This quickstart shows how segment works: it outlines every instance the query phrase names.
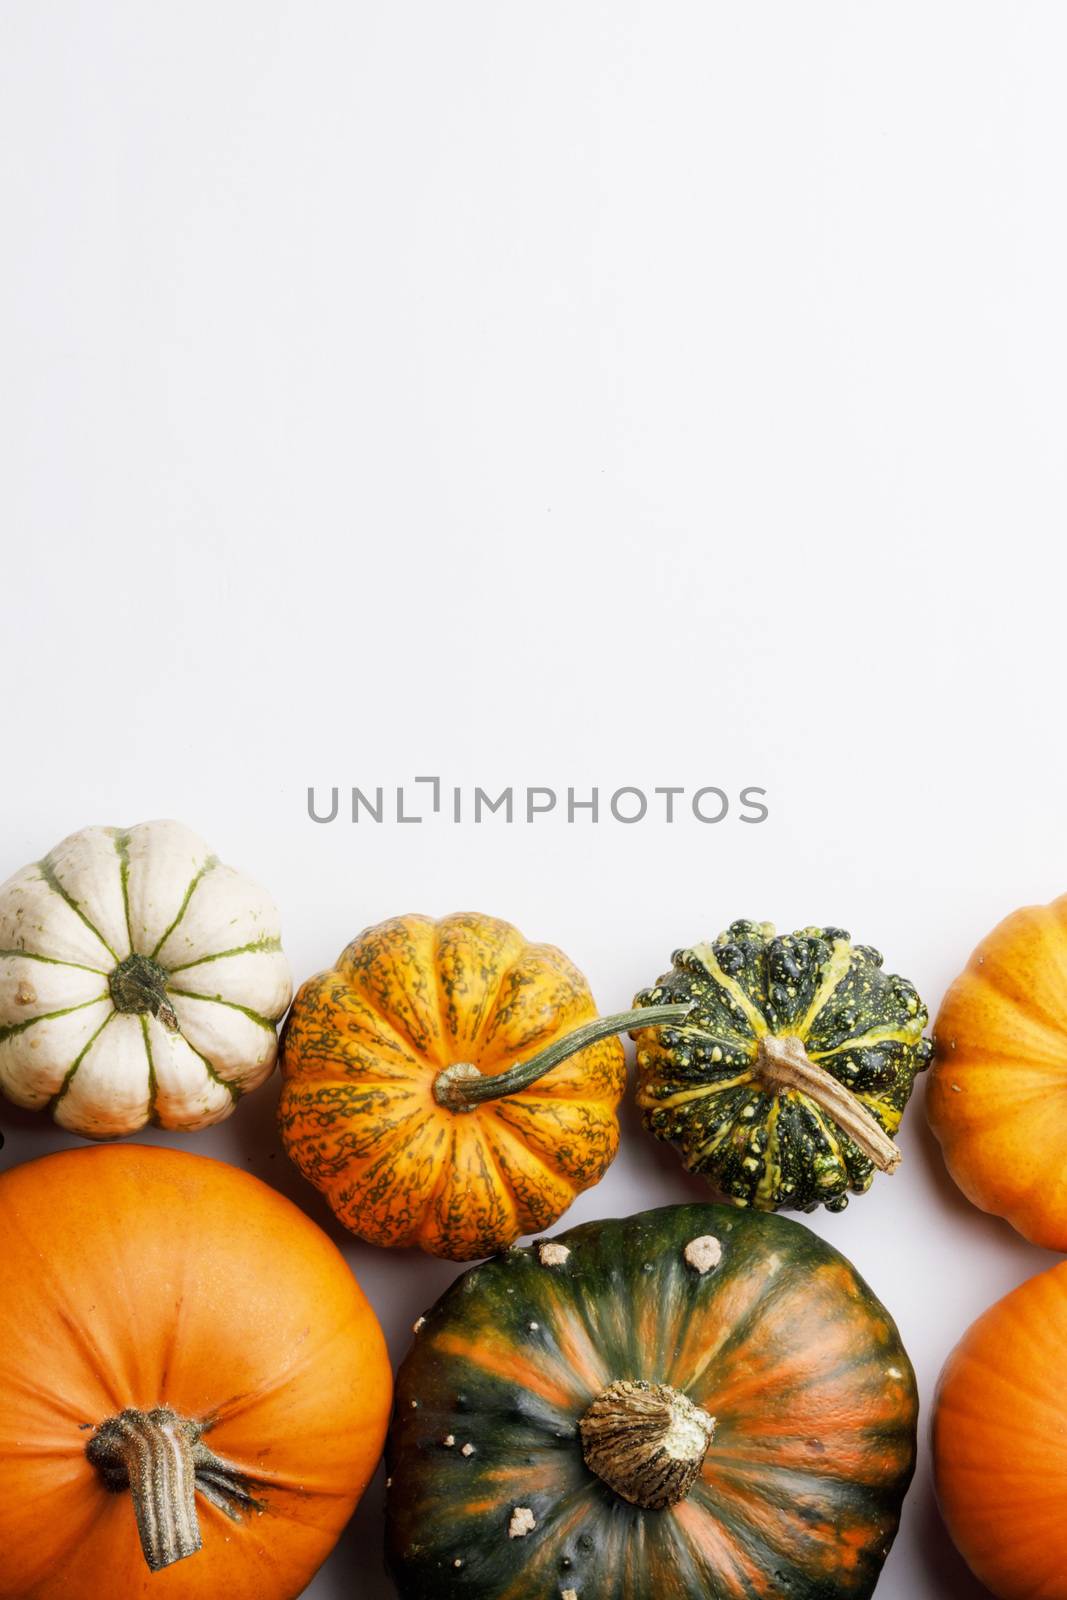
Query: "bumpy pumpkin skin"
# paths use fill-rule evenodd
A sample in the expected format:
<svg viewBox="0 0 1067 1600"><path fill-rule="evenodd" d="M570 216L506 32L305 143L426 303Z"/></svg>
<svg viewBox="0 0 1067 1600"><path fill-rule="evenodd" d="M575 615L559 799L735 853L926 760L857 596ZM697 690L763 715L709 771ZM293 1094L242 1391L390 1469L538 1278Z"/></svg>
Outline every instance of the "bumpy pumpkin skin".
<svg viewBox="0 0 1067 1600"><path fill-rule="evenodd" d="M880 952L851 942L848 933L836 928L810 928L779 938L771 925L737 920L713 942L675 953L673 970L635 997L635 1007L694 999L693 1019L682 1026L637 1031L638 1099L646 1126L656 1137L679 1146L686 1169L703 1174L732 1203L764 1210L841 1211L850 1195L868 1190L876 1170L866 1153L805 1093L763 1089L754 1068L760 1040L767 1035L800 1038L810 1058L846 1087L890 1136L898 1129L916 1077L929 1063L932 1046L922 1035L929 1017L912 983L883 971Z"/></svg>
<svg viewBox="0 0 1067 1600"><path fill-rule="evenodd" d="M389 1439L388 1553L402 1600L599 1600L867 1600L893 1539L914 1465L917 1399L914 1375L893 1322L847 1261L797 1222L719 1206L690 1205L577 1227L552 1241L560 1250L516 1249L465 1274L426 1316L398 1376L396 1409ZM584 1463L580 1424L591 1404L619 1379L671 1385L715 1420L714 1435L694 1486L672 1509L646 1511L626 1502ZM699 1255L687 1260L687 1245L712 1239L722 1248L717 1266Z"/></svg>
<svg viewBox="0 0 1067 1600"><path fill-rule="evenodd" d="M0 1178L0 1600L294 1600L330 1552L378 1462L391 1404L391 1371L381 1329L344 1259L323 1232L277 1192L231 1166L173 1150L132 1145L80 1148L28 1162ZM195 1504L204 1548L156 1573L148 1569L139 1543L130 1492L108 1488L86 1453L101 1426L130 1407L146 1412L162 1405L205 1426L204 1442L246 1478L262 1510L228 1517L198 1490Z"/></svg>
<svg viewBox="0 0 1067 1600"><path fill-rule="evenodd" d="M322 1191L342 1222L362 1238L383 1246L414 1246L457 1261L481 1258L555 1222L580 1192L599 1181L617 1152L619 1133L616 1109L625 1087L625 1057L618 1039L607 1039L572 1056L524 1092L461 1113L444 1108L433 1095L439 1072L458 1063L470 1063L486 1075L498 1074L599 1014L585 980L563 953L551 946L528 943L510 923L477 914L456 914L436 922L420 915L397 918L366 930L343 952L336 967L310 980L299 990L283 1033L280 1123L285 1147L304 1175Z"/></svg>
<svg viewBox="0 0 1067 1600"><path fill-rule="evenodd" d="M978 1578L1000 1600L1067 1600L1067 1431L1064 1426L1064 1372L1067 1368L1067 1264L1062 1264L1022 1284L980 1317L950 1356L939 1382L933 1425L935 1484L940 1506L952 1538Z"/></svg>
<svg viewBox="0 0 1067 1600"><path fill-rule="evenodd" d="M1067 1166L1064 1161L1067 1119L1062 1109L1067 1081L1067 895L1046 906L1022 908L1005 919L979 945L945 996L934 1027L935 1060L927 1096L927 1114L953 1178L973 1204L1007 1221L1030 1241L1053 1250L1067 1250Z"/></svg>

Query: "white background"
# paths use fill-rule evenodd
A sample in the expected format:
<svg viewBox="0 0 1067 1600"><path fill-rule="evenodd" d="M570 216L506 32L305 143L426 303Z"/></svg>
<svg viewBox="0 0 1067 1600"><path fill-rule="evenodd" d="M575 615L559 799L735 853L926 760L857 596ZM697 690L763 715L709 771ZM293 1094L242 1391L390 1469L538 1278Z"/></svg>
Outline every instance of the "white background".
<svg viewBox="0 0 1067 1600"><path fill-rule="evenodd" d="M671 951L745 914L793 926L828 920L873 943L935 1003L979 936L1011 907L1065 890L1062 600L1067 356L1063 6L978 0L481 3L239 0L146 6L114 0L3 0L0 10L1 319L0 463L6 768L0 878L81 825L175 815L272 888L299 979L324 966L363 925L404 910L486 909L566 948L611 1009L664 969ZM1051 1260L961 1201L926 1132L920 1088L903 1130L904 1168L819 1231L849 1254L895 1314L920 1374L926 1416L941 1360L979 1309ZM463 785L762 784L771 798L766 825L315 826L306 817L306 786L395 784L432 771ZM970 1600L977 1593L941 1532L923 1460L878 1600ZM702 1194L628 1114L623 1155L568 1222ZM446 1264L344 1244L401 1356L411 1322L454 1275ZM331 1222L277 1149L269 1087L195 1147L252 1168ZM377 1487L310 1593L385 1600ZM43 1120L0 1107L10 1163L67 1143Z"/></svg>

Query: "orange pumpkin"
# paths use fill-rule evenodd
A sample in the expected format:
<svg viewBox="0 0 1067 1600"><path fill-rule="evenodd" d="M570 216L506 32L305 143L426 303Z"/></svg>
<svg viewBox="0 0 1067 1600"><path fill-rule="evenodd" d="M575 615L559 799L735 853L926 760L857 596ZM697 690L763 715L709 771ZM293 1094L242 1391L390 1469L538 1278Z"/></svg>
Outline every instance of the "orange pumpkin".
<svg viewBox="0 0 1067 1600"><path fill-rule="evenodd" d="M1049 1248L1067 1251L1067 1171L1062 1157L1067 1134L1067 900L1066 895L1049 905L1018 910L1001 922L977 948L964 971L948 990L934 1028L935 1058L927 1096L928 1116L952 1176L966 1195L983 1210L1005 1218L1030 1241Z"/></svg>
<svg viewBox="0 0 1067 1600"><path fill-rule="evenodd" d="M330 1551L376 1466L390 1409L391 1373L381 1332L371 1309L334 1244L290 1203L249 1175L217 1162L169 1150L130 1146L80 1149L36 1160L0 1176L0 1597L4 1600L139 1600L288 1600L300 1593Z"/></svg>
<svg viewBox="0 0 1067 1600"><path fill-rule="evenodd" d="M933 1434L936 1489L945 1521L956 1545L978 1578L1001 1600L1067 1600L1067 1410L1062 1377L1067 1360L1067 1262L1024 1283L979 1318L950 1357L942 1374L936 1399Z"/></svg>
<svg viewBox="0 0 1067 1600"><path fill-rule="evenodd" d="M615 1033L649 1017L646 1011L600 1020L585 978L556 947L529 943L507 921L475 914L457 914L437 922L422 916L399 917L366 930L343 952L336 966L307 982L296 996L283 1036L280 1120L285 1147L306 1177L322 1191L343 1223L366 1240L385 1246L415 1246L461 1261L486 1256L556 1221L581 1191L598 1182L617 1152L619 1133L616 1109L625 1085L625 1055ZM688 1015L687 1007L662 1008L661 1019Z"/></svg>

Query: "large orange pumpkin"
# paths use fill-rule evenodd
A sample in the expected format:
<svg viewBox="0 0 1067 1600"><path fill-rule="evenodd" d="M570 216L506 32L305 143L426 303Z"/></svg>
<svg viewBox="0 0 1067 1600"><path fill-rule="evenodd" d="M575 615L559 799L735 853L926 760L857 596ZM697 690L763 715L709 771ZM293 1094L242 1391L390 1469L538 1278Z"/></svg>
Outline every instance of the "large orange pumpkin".
<svg viewBox="0 0 1067 1600"><path fill-rule="evenodd" d="M391 1402L391 1375L380 1327L334 1244L290 1203L252 1177L220 1163L170 1150L131 1146L80 1149L36 1160L0 1176L0 1597L4 1600L289 1600L301 1592L335 1543L378 1461Z"/></svg>
<svg viewBox="0 0 1067 1600"><path fill-rule="evenodd" d="M377 1245L415 1246L456 1261L484 1257L556 1222L579 1192L598 1182L617 1152L619 1133L616 1109L626 1084L623 1048L613 1034L649 1017L647 1010L600 1020L586 980L559 949L529 942L508 922L478 914L457 914L436 922L420 915L396 918L364 931L342 954L336 966L306 983L296 997L283 1036L280 1120L285 1147L307 1178L321 1189L344 1225ZM659 1009L659 1020L687 1016L687 1005Z"/></svg>
<svg viewBox="0 0 1067 1600"><path fill-rule="evenodd" d="M936 1490L945 1521L958 1548L977 1576L1000 1600L1067 1600L1067 1412L1063 1376L1067 1363L1067 1264L1062 1264L1022 1284L975 1322L949 1359L939 1383L933 1429Z"/></svg>
<svg viewBox="0 0 1067 1600"><path fill-rule="evenodd" d="M1067 1169L1063 1154L1067 1136L1067 899L1066 895L1049 905L1019 909L999 924L977 947L967 966L948 991L934 1027L935 1059L927 1095L928 1116L952 1176L966 1195L982 1209L1007 1219L1026 1238L1048 1248L1067 1251Z"/></svg>

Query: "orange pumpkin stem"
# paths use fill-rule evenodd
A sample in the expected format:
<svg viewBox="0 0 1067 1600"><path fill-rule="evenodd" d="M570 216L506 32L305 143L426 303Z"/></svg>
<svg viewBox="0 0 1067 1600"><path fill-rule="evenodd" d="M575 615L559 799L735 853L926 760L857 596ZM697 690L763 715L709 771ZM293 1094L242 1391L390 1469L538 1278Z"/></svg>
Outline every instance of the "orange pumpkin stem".
<svg viewBox="0 0 1067 1600"><path fill-rule="evenodd" d="M466 1112L489 1100L506 1098L528 1089L563 1061L606 1038L626 1033L635 1028L661 1027L684 1023L693 1011L695 1001L680 1004L638 1008L627 1012L594 1019L554 1042L529 1060L498 1074L485 1075L472 1063L456 1063L442 1070L434 1081L434 1094L438 1104L455 1112Z"/></svg>
<svg viewBox="0 0 1067 1600"><path fill-rule="evenodd" d="M200 1551L202 1543L195 1501L197 1490L234 1521L244 1512L263 1508L248 1492L246 1478L202 1444L202 1424L181 1417L167 1406L144 1412L129 1408L98 1427L87 1447L87 1458L99 1470L106 1486L115 1492L131 1492L142 1552L151 1571L157 1572Z"/></svg>
<svg viewBox="0 0 1067 1600"><path fill-rule="evenodd" d="M874 1164L880 1171L892 1173L903 1159L900 1150L863 1103L840 1081L809 1057L801 1039L795 1036L776 1036L768 1034L760 1039L757 1052L755 1075L762 1085L773 1091L792 1090L801 1093L818 1105Z"/></svg>

